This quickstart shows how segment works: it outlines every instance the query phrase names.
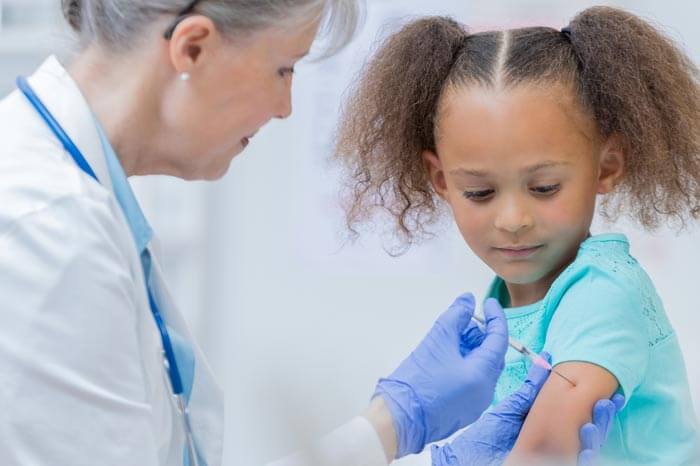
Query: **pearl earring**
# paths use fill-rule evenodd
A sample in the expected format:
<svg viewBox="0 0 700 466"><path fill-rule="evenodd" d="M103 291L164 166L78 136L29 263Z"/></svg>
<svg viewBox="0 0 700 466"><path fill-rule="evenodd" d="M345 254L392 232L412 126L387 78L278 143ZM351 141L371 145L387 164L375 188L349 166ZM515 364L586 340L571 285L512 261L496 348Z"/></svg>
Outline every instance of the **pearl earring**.
<svg viewBox="0 0 700 466"><path fill-rule="evenodd" d="M189 81L191 76L190 75L188 72L184 72L180 74L180 80L184 82Z"/></svg>

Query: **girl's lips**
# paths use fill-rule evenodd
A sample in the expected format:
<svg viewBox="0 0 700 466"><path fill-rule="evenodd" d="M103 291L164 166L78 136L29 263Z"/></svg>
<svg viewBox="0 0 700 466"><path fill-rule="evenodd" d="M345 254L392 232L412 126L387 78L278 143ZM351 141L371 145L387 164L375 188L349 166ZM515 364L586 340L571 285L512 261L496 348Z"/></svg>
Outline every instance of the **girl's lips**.
<svg viewBox="0 0 700 466"><path fill-rule="evenodd" d="M520 246L515 247L496 247L495 249L501 253L509 257L514 258L524 258L529 256L533 254L540 249L543 245L536 245L534 246L528 246L524 247Z"/></svg>

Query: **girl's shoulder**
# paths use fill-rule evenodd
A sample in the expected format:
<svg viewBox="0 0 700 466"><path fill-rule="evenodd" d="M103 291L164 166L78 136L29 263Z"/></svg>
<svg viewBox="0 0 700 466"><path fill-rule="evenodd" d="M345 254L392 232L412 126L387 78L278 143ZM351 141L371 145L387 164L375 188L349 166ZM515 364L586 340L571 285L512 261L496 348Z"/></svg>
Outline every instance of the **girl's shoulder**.
<svg viewBox="0 0 700 466"><path fill-rule="evenodd" d="M630 243L624 234L603 234L590 237L581 244L576 258L559 276L552 285L543 301L544 311L550 321L557 314L596 314L596 319L609 319L611 324L629 323L635 326L639 325L645 328L649 338L649 346L652 347L673 333L662 303L650 278L638 261L630 253Z"/></svg>
<svg viewBox="0 0 700 466"><path fill-rule="evenodd" d="M555 301L561 299L572 287L581 288L591 288L590 291L595 291L596 285L600 286L604 283L613 284L619 291L636 295L641 291L651 292L655 293L653 283L639 263L630 253L630 246L627 237L622 234L611 233L592 236L587 239L580 245L576 258L557 278L553 283L544 300Z"/></svg>

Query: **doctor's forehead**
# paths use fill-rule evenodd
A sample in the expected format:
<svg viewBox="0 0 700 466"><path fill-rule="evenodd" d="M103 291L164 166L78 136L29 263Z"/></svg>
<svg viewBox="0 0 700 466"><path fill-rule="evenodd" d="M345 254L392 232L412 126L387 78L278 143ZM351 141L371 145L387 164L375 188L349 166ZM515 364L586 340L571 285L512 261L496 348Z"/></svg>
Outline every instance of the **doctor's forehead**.
<svg viewBox="0 0 700 466"><path fill-rule="evenodd" d="M256 32L243 41L254 48L265 49L268 55L272 56L283 57L293 60L299 60L305 57L309 53L311 46L317 35L319 26L318 21L298 28L268 28Z"/></svg>

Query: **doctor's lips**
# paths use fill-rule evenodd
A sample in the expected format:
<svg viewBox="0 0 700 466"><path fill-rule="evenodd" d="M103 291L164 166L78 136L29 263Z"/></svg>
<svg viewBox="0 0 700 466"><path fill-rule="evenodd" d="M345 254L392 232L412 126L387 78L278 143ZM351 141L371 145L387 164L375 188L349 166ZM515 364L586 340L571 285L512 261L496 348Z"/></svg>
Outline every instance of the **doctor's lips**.
<svg viewBox="0 0 700 466"><path fill-rule="evenodd" d="M241 143L244 148L248 145L251 139L257 134L258 130L256 130L256 131L249 135L241 139Z"/></svg>
<svg viewBox="0 0 700 466"><path fill-rule="evenodd" d="M514 258L524 258L528 257L536 252L544 246L540 244L541 245L522 245L512 246L494 247L494 249L503 254L509 257Z"/></svg>

